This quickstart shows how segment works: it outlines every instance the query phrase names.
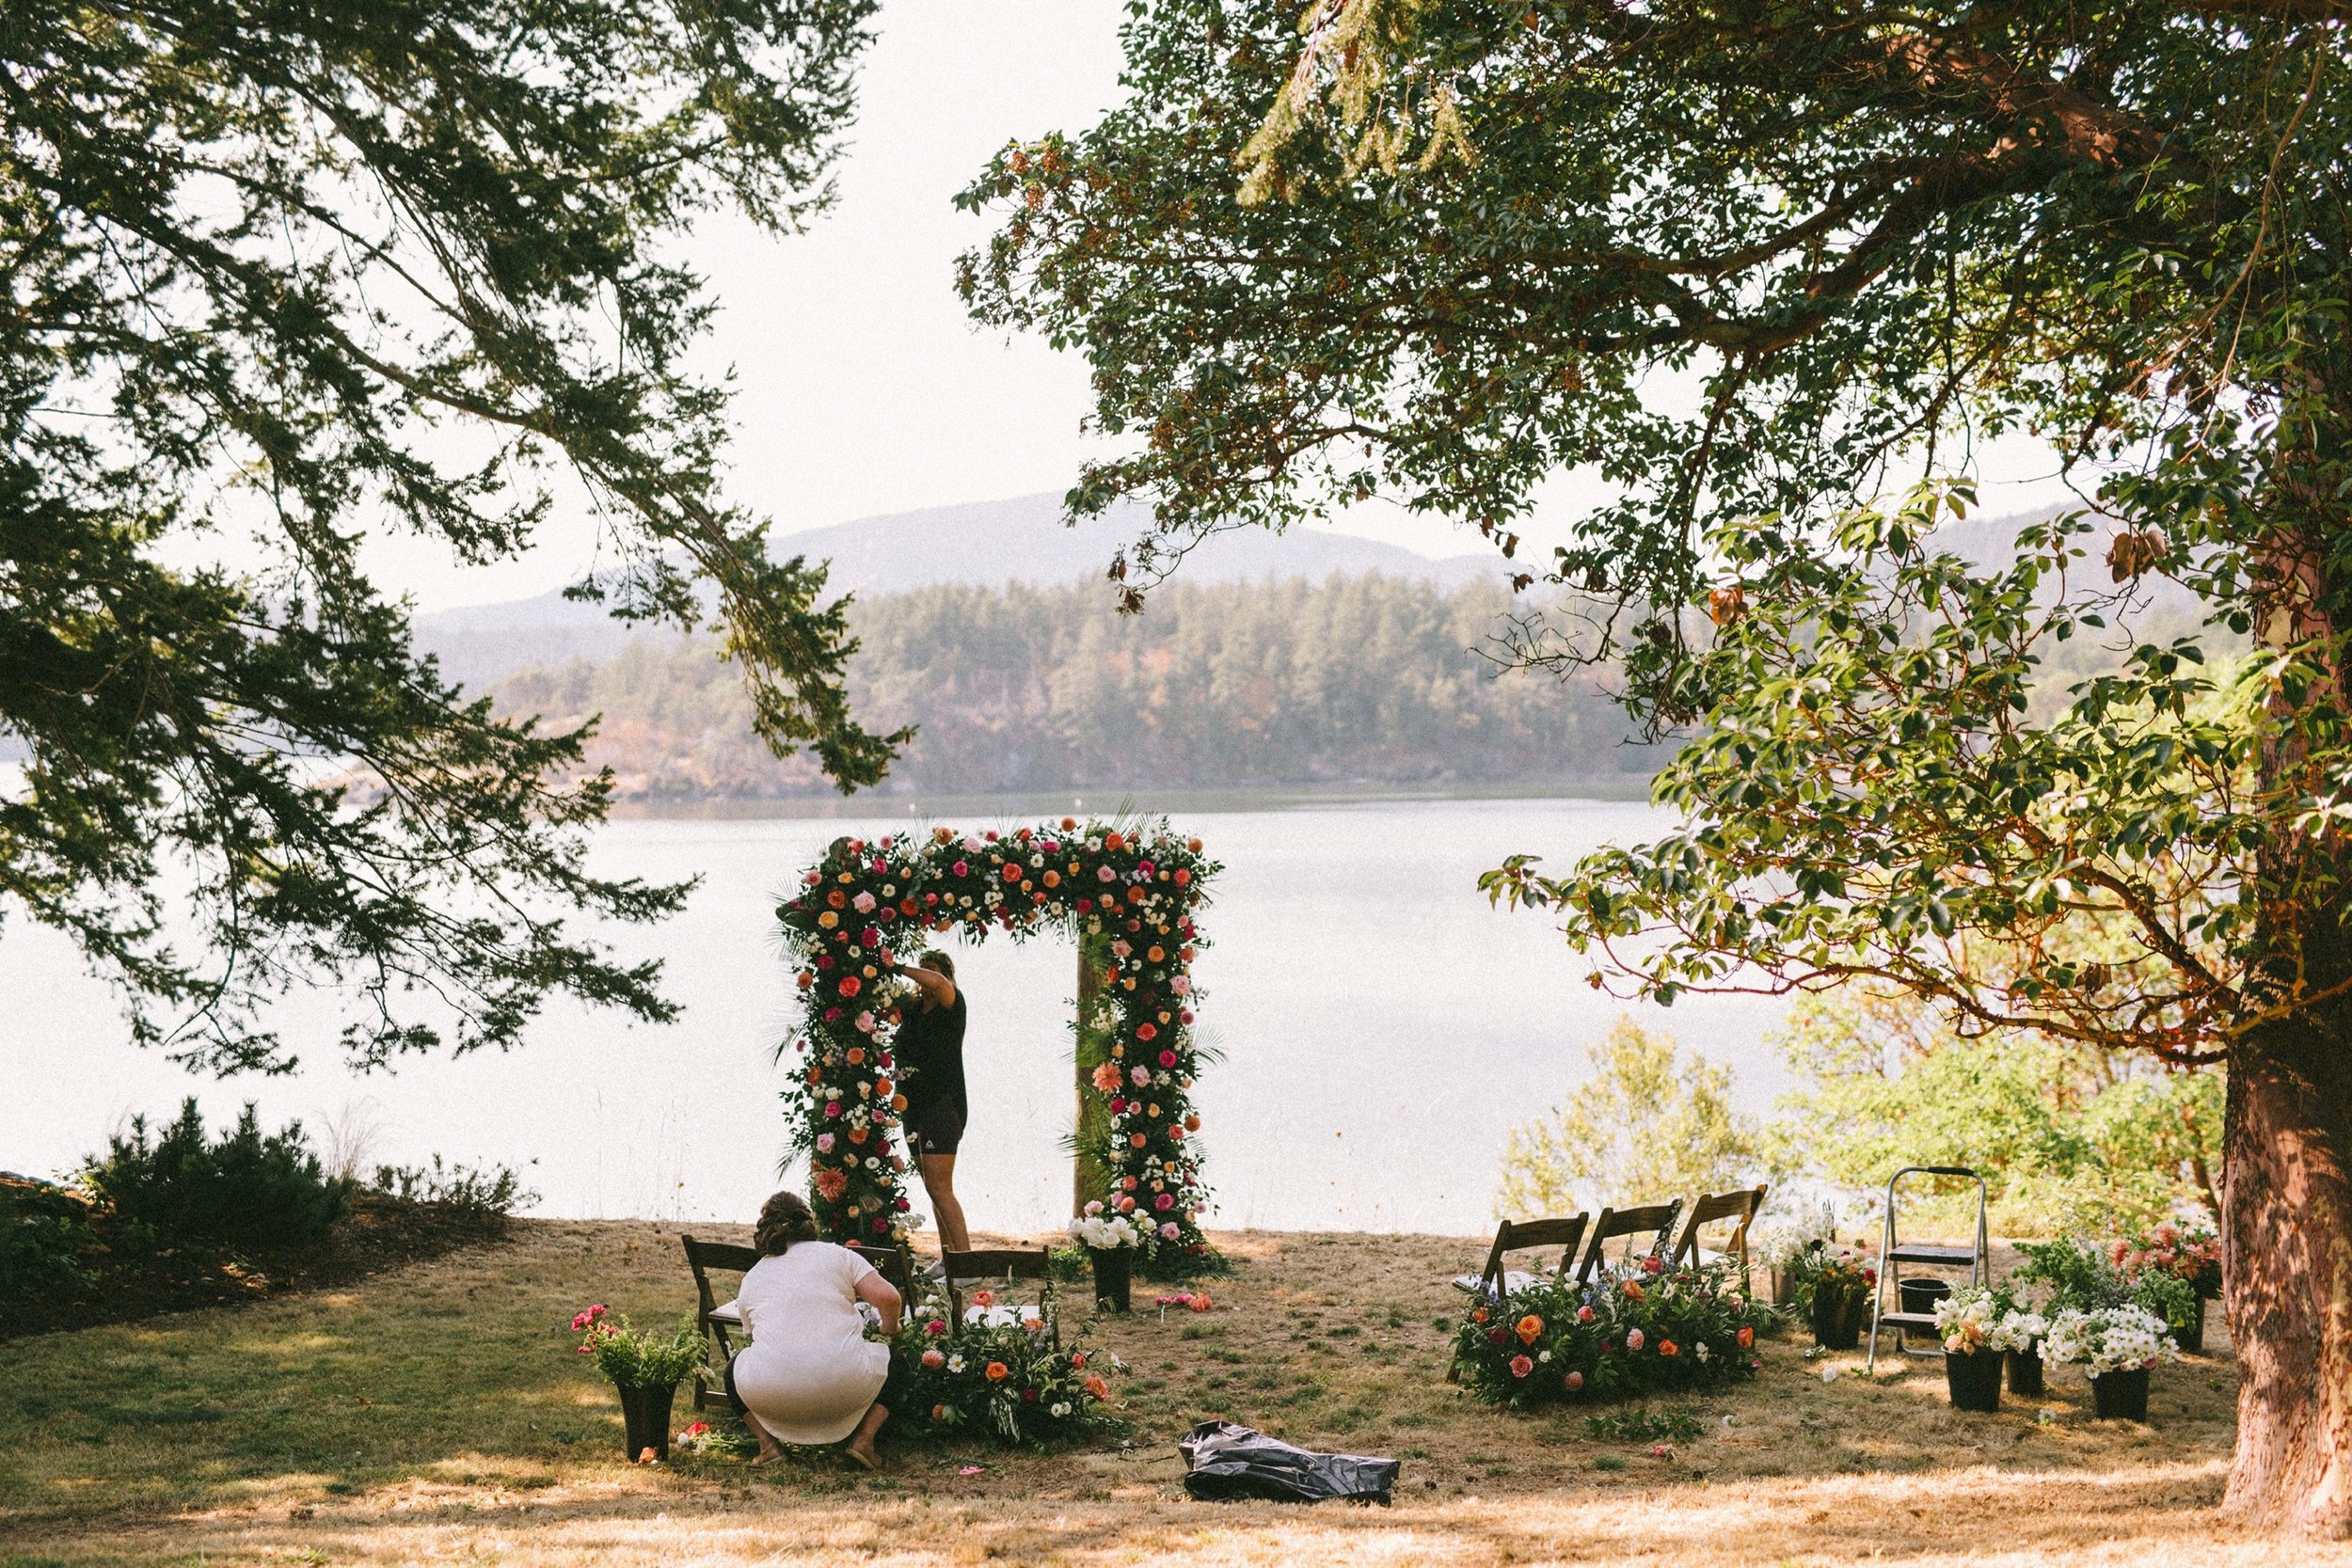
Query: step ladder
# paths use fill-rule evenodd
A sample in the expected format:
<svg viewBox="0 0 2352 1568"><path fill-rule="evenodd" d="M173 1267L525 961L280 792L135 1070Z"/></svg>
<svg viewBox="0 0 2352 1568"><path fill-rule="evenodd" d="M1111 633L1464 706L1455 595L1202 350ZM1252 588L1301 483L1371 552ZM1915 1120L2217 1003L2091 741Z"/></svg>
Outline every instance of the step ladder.
<svg viewBox="0 0 2352 1568"><path fill-rule="evenodd" d="M1939 1354L1942 1347L1932 1312L1886 1311L1887 1291L1895 1290L1897 1307L1900 1307L1899 1264L1909 1262L1950 1268L1968 1266L1971 1285L1982 1286L1988 1283L1989 1252L1986 1215L1986 1185L1980 1174L1967 1167L1915 1166L1899 1169L1889 1180L1886 1189L1880 1266L1874 1299L1867 1370L1873 1370L1882 1327L1895 1331L1897 1348L1908 1354L1931 1354L1911 1349L1907 1334L1919 1331L1930 1337ZM1923 1176L1973 1180L1978 1187L1977 1216L1973 1246L1951 1246L1899 1243L1897 1223L1898 1186L1906 1177Z"/></svg>

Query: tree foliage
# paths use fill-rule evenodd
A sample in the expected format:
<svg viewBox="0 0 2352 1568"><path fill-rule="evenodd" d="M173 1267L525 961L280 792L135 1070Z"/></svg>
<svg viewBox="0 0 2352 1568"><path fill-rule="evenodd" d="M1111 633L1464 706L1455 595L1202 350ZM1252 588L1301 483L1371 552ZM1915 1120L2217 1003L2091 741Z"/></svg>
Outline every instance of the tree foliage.
<svg viewBox="0 0 2352 1568"><path fill-rule="evenodd" d="M1147 784L1200 787L1370 782L1427 784L1607 778L1645 781L1661 753L1635 744L1598 678L1586 673L1565 684L1533 672L1500 672L1480 656L1509 599L1484 584L1443 593L1429 585L1367 578L1310 583L1169 584L1143 617L1115 615L1095 583L1046 589L943 587L861 599L850 617L861 646L848 672L854 709L878 725L920 727L892 773L894 786L937 794ZM816 792L824 783L803 758L778 760L756 743L746 700L704 642L636 643L608 662L519 672L496 689L502 707L567 723L596 714L589 764L612 767L622 798L758 797Z"/></svg>
<svg viewBox="0 0 2352 1568"><path fill-rule="evenodd" d="M879 777L893 745L850 720L840 681L850 641L818 567L768 559L762 524L722 494L724 387L689 368L712 307L675 244L697 215L729 205L784 230L821 208L871 0L564 0L552 5L387 0L358 6L13 0L0 15L0 734L30 751L22 788L0 800L0 896L66 932L130 993L135 1035L217 1069L291 1064L254 1009L298 978L344 979L365 998L345 1045L367 1064L410 1049L508 1044L550 990L667 1017L651 965L617 965L564 927L563 913L647 921L675 909L685 890L592 875L576 829L601 816L605 784L561 784L582 737L501 722L411 652L406 613L368 580L362 542L383 531L422 534L470 563L516 554L556 507L594 509L618 565L580 590L628 616L697 625L696 582L711 584L762 735L777 747L808 741L844 788Z"/></svg>
<svg viewBox="0 0 2352 1568"><path fill-rule="evenodd" d="M1911 1164L1966 1166L1986 1175L1993 1229L2004 1236L2114 1235L2137 1231L2174 1215L2217 1211L2224 1081L2219 1069L2170 1069L2137 1053L2103 1052L2029 1031L1996 1042L1964 1038L1949 1028L1932 1006L1908 991L1857 984L1833 995L1800 998L1773 1039L1798 1087L1783 1097L1763 1135L1767 1162L1777 1177L1810 1176L1874 1195L1891 1171ZM1946 1203L1947 1233L1962 1234L1974 1226L1974 1184L1953 1184L1965 1213Z"/></svg>
<svg viewBox="0 0 2352 1568"><path fill-rule="evenodd" d="M1527 1219L1755 1185L1761 1162L1760 1131L1755 1118L1730 1108L1730 1072L1694 1053L1686 1060L1672 1037L1645 1030L1629 1015L1620 1015L1606 1037L1583 1048L1592 1074L1551 1117L1512 1129L1506 1143L1496 1206L1499 1217Z"/></svg>

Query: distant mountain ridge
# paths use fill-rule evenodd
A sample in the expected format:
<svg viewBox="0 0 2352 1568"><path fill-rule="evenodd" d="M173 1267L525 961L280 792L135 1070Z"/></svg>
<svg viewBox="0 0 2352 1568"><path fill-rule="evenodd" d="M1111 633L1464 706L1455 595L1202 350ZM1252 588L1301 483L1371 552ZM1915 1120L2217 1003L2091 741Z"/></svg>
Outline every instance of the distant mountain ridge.
<svg viewBox="0 0 2352 1568"><path fill-rule="evenodd" d="M1106 517L1074 528L1063 525L1061 495L1043 494L870 517L778 537L771 542L776 554L831 561L830 589L866 597L943 584L1000 588L1015 582L1048 588L1100 578L1117 548L1148 530L1148 511L1138 504L1117 508ZM438 656L446 673L475 688L528 667L610 658L644 631L613 621L599 608L551 593L532 598L421 614L415 623L419 648ZM1304 526L1281 536L1251 528L1214 536L1188 554L1178 574L1183 580L1208 583L1383 576L1452 589L1474 581L1500 581L1507 567L1492 551L1437 559L1377 541Z"/></svg>

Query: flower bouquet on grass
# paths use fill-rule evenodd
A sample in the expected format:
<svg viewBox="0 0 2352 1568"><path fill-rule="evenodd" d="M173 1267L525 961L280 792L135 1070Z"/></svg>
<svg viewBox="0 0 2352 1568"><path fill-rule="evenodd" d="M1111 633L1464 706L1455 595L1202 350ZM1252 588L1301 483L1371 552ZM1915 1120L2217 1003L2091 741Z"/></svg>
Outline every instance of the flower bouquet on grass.
<svg viewBox="0 0 2352 1568"><path fill-rule="evenodd" d="M1024 1325L971 1326L953 1332L944 1316L922 1315L909 1321L899 1333L898 1347L910 1366L906 1415L913 1430L934 1434L980 1435L1012 1445L1078 1435L1104 1423L1098 1407L1110 1397L1105 1372L1125 1370L1114 1355L1074 1344L1065 1349L1041 1330Z"/></svg>
<svg viewBox="0 0 2352 1568"><path fill-rule="evenodd" d="M1948 1400L1955 1408L1989 1413L1998 1409L2004 1356L2001 1337L1999 1306L1993 1291L1979 1286L1963 1286L1937 1303L1934 1309L1935 1325L1945 1347Z"/></svg>
<svg viewBox="0 0 2352 1568"><path fill-rule="evenodd" d="M1771 1309L1750 1299L1735 1266L1663 1270L1653 1258L1638 1272L1582 1284L1554 1278L1518 1291L1500 1305L1475 1304L1456 1330L1454 1364L1465 1388L1489 1402L1525 1409L1554 1403L1710 1387L1753 1376L1759 1363L1754 1353L1755 1337L1773 1320Z"/></svg>
<svg viewBox="0 0 2352 1568"><path fill-rule="evenodd" d="M2050 1321L2044 1343L2046 1354L2054 1361L2082 1365L2090 1374L2097 1417L2145 1421L2150 1370L2161 1360L2174 1354L2165 1320L2141 1307L2123 1305L2085 1311L2070 1308L2058 1311Z"/></svg>
<svg viewBox="0 0 2352 1568"><path fill-rule="evenodd" d="M664 1337L634 1329L626 1317L615 1316L599 1303L576 1315L571 1325L581 1337L577 1352L593 1357L598 1371L614 1384L623 1406L625 1452L635 1461L668 1458L670 1416L676 1386L703 1361L704 1340L691 1314L681 1318L675 1331Z"/></svg>
<svg viewBox="0 0 2352 1568"><path fill-rule="evenodd" d="M2206 1301L2218 1298L2222 1285L2220 1244L2212 1230L2185 1228L2168 1221L2146 1233L2114 1243L2108 1256L2119 1273L2131 1283L2134 1301L2165 1318L2181 1351L2201 1351Z"/></svg>
<svg viewBox="0 0 2352 1568"><path fill-rule="evenodd" d="M2049 1318L2039 1312L2018 1307L2004 1289L1993 1292L2000 1312L1987 1342L2005 1356L2009 1391L2019 1396L2040 1396L2044 1392L2042 1343L2049 1332Z"/></svg>
<svg viewBox="0 0 2352 1568"><path fill-rule="evenodd" d="M1878 1275L1867 1247L1859 1242L1851 1249L1816 1237L1794 1254L1790 1266L1794 1275L1796 1311L1811 1323L1819 1347L1829 1350L1852 1350L1858 1343L1870 1294L1877 1286Z"/></svg>
<svg viewBox="0 0 2352 1568"><path fill-rule="evenodd" d="M1149 1227L1145 1222L1105 1208L1101 1201L1090 1201L1070 1228L1071 1237L1087 1250L1092 1268L1097 1304L1122 1312L1129 1310L1133 1259L1137 1249L1145 1243Z"/></svg>

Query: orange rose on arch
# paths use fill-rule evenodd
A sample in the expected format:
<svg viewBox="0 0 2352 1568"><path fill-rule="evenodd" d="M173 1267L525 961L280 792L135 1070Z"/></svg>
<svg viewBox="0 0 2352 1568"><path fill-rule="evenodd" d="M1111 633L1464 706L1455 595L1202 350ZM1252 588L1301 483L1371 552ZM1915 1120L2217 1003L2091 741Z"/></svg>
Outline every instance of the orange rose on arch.
<svg viewBox="0 0 2352 1568"><path fill-rule="evenodd" d="M987 1380L993 1383L1005 1381L1009 1375L1009 1370L1005 1363L993 1361L987 1364L984 1374Z"/></svg>

